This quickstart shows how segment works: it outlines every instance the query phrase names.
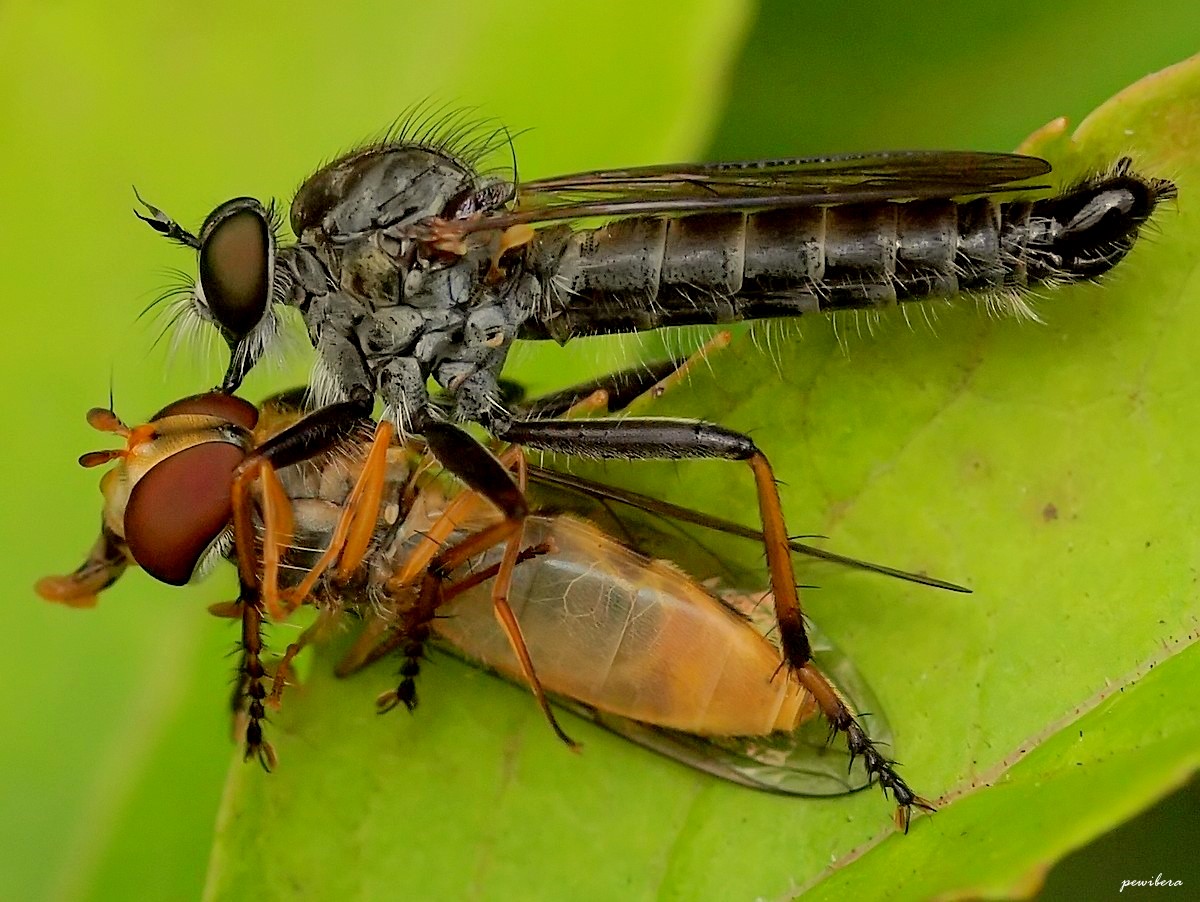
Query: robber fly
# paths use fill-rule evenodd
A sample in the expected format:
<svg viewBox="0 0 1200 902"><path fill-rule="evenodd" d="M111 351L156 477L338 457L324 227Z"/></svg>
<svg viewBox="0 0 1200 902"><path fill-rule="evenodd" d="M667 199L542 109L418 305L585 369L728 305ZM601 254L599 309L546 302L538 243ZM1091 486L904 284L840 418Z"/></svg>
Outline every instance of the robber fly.
<svg viewBox="0 0 1200 902"><path fill-rule="evenodd" d="M1018 311L1023 286L1098 278L1125 257L1158 203L1176 191L1170 182L1141 176L1127 159L1057 196L1037 198L1029 181L1049 172L1049 163L1027 156L962 152L897 152L810 159L653 167L592 172L522 183L481 171L481 160L507 133L478 137L455 119L442 138L426 116L382 141L336 160L309 177L290 204L295 243L282 245L272 210L254 198L238 197L215 208L195 235L149 204L141 217L158 232L198 252L198 275L186 309L216 326L230 346L230 362L219 390L234 392L277 331L278 307L299 308L318 355L313 377L317 410L255 449L239 467L241 482L329 449L382 400L386 409L372 444L382 454L396 431L421 435L438 462L504 513L487 538L505 537L510 565L529 509L511 473L451 420L477 422L505 442L553 453L611 459L714 459L743 461L753 473L781 645L787 666L803 682L811 656L776 481L768 459L750 437L710 423L660 418L526 418L504 405L498 378L511 345L517 338L565 341L577 336L877 307L966 291L990 293ZM445 390L445 401L429 398L430 378Z"/></svg>
<svg viewBox="0 0 1200 902"><path fill-rule="evenodd" d="M313 381L317 406L378 395L396 425L419 432L427 418L445 413L426 393L430 377L446 391L452 419L480 423L502 435L511 427L497 379L514 339L552 339L563 344L574 337L881 307L968 292L989 293L1020 311L1019 291L1028 286L1096 279L1123 259L1158 203L1176 192L1171 182L1140 176L1128 159L1056 196L1031 200L1051 165L1032 156L971 152L890 152L801 159L659 166L589 172L524 182L479 172L481 161L506 132L478 136L453 118L439 139L436 124L416 117L396 134L327 164L303 183L290 206L293 244L282 244L274 208L245 196L218 205L195 235L149 204L141 218L162 234L199 252L198 276L182 310L216 326L232 351L222 390L235 391L278 332L277 307L300 309L319 358Z"/></svg>
<svg viewBox="0 0 1200 902"><path fill-rule="evenodd" d="M926 808L875 745L889 733L881 717L874 739L867 737L848 699L879 709L851 664L826 645L820 647L822 669L807 661L803 679L780 667L781 651L763 636L773 624L770 605L730 591L718 597L673 565L647 558L571 511L582 503L532 508L506 579L507 546L494 530L504 517L478 494L429 468L427 451L418 441L394 441L380 460L347 443L335 453L260 474L253 501L239 510L235 469L255 448L300 418L299 393L281 395L257 409L233 395L213 393L176 401L139 428L128 429L108 410L92 410L89 422L126 438L126 448L83 455L87 467L117 461L101 481L105 499L102 534L85 563L69 576L46 578L37 588L44 598L86 607L132 563L166 583L181 584L200 577L223 554L243 565L246 550L254 557L238 603L216 606L217 612L242 618L241 658L234 709L245 718L246 753L273 767L276 756L262 734L267 704L280 699L294 654L335 619L350 613L364 620L360 636L336 670L345 676L394 651L402 657L400 685L380 696L380 708L416 705L415 681L430 634L457 654L534 688L623 736L700 769L755 788L801 795L830 795L853 791L877 779L898 801L898 823L907 830L911 807ZM541 483L659 515L672 515L762 541L755 531L576 477L534 470L530 498L537 499ZM304 602L321 612L270 675L264 660L263 613L282 620ZM792 543L794 550L943 588L956 586ZM828 748L817 714L847 736L849 758ZM373 499L357 494L362 470L375 466L383 476ZM523 470L523 457L503 454L504 465ZM507 615L495 603L500 582Z"/></svg>

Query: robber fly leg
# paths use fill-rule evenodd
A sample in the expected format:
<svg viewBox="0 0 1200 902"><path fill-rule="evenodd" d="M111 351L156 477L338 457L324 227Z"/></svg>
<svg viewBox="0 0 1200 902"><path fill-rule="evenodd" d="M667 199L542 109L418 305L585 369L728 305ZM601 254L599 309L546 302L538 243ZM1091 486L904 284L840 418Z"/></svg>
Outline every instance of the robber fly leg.
<svg viewBox="0 0 1200 902"><path fill-rule="evenodd" d="M714 353L727 347L732 338L728 330L717 333L699 349L688 357L671 358L620 370L513 406L520 419L569 418L578 414L595 412L599 406L596 402L598 395L606 399L604 409L611 413L621 411L642 400L656 398L685 378L688 373Z"/></svg>
<svg viewBox="0 0 1200 902"><path fill-rule="evenodd" d="M767 459L748 436L706 422L647 418L513 421L495 429L499 437L518 445L567 455L604 459L682 459L689 458L734 460L746 462L754 475L763 530L763 538L785 660L796 671L811 658L811 648L803 622L801 606L792 571L788 535L773 472Z"/></svg>
<svg viewBox="0 0 1200 902"><path fill-rule="evenodd" d="M422 431L431 453L451 473L498 509L503 518L500 522L483 528L442 552L431 562L427 579L433 577L444 583L453 571L473 558L502 543L506 546L500 569L492 588L493 610L508 640L542 712L558 737L572 749L578 746L560 727L550 708L514 614L508 602L510 583L520 550L521 537L528 507L522 488L524 481L524 459L517 448L505 456L516 464L519 482L515 480L503 462L463 431L446 423L428 423Z"/></svg>
<svg viewBox="0 0 1200 902"><path fill-rule="evenodd" d="M811 693L834 730L845 734L852 755L863 757L868 771L897 800L897 825L906 830L913 807L931 810L929 803L914 794L894 770L891 762L881 755L826 678L810 662L812 656L790 560L789 540L774 476L768 460L749 437L712 424L694 421L628 418L622 419L515 421L498 431L503 439L525 446L581 457L616 459L679 459L690 458L736 460L747 462L755 479L771 587L773 591L784 661L794 677Z"/></svg>
<svg viewBox="0 0 1200 902"><path fill-rule="evenodd" d="M447 585L443 589L443 603L448 603L458 596L496 577L502 569L503 561L481 569L472 573L461 580ZM554 545L549 542L543 542L522 548L517 554L514 568L525 562L550 553L554 551Z"/></svg>
<svg viewBox="0 0 1200 902"><path fill-rule="evenodd" d="M895 770L895 763L881 754L847 705L825 676L811 662L794 671L795 678L811 693L829 723L833 732L845 734L851 758L862 757L869 781L877 779L886 796L889 792L896 803L895 824L907 834L914 807L931 813L935 810L933 805L913 792Z"/></svg>
<svg viewBox="0 0 1200 902"><path fill-rule="evenodd" d="M515 405L515 409L520 419L540 419L567 416L581 404L588 405L596 395L602 393L606 401L605 407L610 413L619 411L685 366L686 361L682 359L669 359L618 371Z"/></svg>
<svg viewBox="0 0 1200 902"><path fill-rule="evenodd" d="M435 557L456 531L465 528L487 504L479 494L470 490L461 492L449 501L433 522L418 531L416 543L395 567L384 585L383 610L369 618L354 643L335 670L337 676L346 677L377 661L403 644L406 630L405 617ZM512 465L520 453L519 449L509 449L500 455L500 461L506 466ZM500 565L488 569L493 577Z"/></svg>
<svg viewBox="0 0 1200 902"><path fill-rule="evenodd" d="M669 390L687 380L691 372L701 364L705 364L714 353L726 349L732 341L732 334L726 330L721 330L713 335L698 349L683 360L670 372L648 386L628 403L632 412L659 398Z"/></svg>

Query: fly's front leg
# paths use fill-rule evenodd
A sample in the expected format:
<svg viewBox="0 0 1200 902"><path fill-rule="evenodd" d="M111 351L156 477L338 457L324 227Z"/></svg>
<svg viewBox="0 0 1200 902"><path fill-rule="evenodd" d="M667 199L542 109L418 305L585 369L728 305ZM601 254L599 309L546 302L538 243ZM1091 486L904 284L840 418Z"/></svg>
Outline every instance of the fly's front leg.
<svg viewBox="0 0 1200 902"><path fill-rule="evenodd" d="M277 478L276 469L305 460L336 445L361 425L364 410L369 414L372 401L369 396L320 409L258 446L236 469L231 488L234 538L240 585L239 601L234 609L242 620L241 659L233 700L236 717L245 716L245 758L256 756L264 768L271 771L276 762L274 750L263 734L268 693L265 683L267 672L263 662L262 626L265 612L280 620L286 613L278 596L279 547L291 534L291 504ZM249 490L256 480L261 482L264 531L262 562L257 559L254 538L253 505ZM291 658L300 650L298 646L285 654L270 697L277 702ZM385 435L390 441L390 431L384 430Z"/></svg>
<svg viewBox="0 0 1200 902"><path fill-rule="evenodd" d="M377 525L387 473L387 453L395 436L395 429L389 421L383 421L378 424L361 471L347 498L327 548L298 585L289 594L287 607L290 611L302 604L326 570L336 562L335 581L343 582L349 579L364 560Z"/></svg>
<svg viewBox="0 0 1200 902"><path fill-rule="evenodd" d="M274 472L280 468L306 460L335 447L369 420L373 398L363 390L354 399L320 408L261 444L240 464L234 475L232 490L235 518L235 546L239 573L243 583L258 586L259 561L255 557L249 495L250 489L256 479L262 480L264 503L263 604L273 619L281 619L294 607L283 604L278 588L278 576L280 548L290 536L290 504ZM379 427L372 453L377 458L376 446L391 442L390 428ZM364 468L364 476L377 475L374 470ZM236 528L240 512L244 522L243 528ZM356 486L359 496L369 491L369 486L361 490ZM343 544L350 531L346 528L341 537Z"/></svg>
<svg viewBox="0 0 1200 902"><path fill-rule="evenodd" d="M257 587L243 583L238 602L241 618L240 659L233 697L231 701L238 730L244 738L244 760L256 757L263 768L269 772L276 766L277 760L273 746L264 738L263 725L266 719L264 700L268 697L265 682L267 674L262 660L264 648L262 638L263 610ZM240 725L244 718L244 730Z"/></svg>

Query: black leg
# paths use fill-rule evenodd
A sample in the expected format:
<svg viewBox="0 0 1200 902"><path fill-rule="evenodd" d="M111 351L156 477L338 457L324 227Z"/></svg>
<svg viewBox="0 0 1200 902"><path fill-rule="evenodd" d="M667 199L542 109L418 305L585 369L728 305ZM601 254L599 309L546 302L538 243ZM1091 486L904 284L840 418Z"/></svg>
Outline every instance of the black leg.
<svg viewBox="0 0 1200 902"><path fill-rule="evenodd" d="M431 561L423 576L419 607L427 609L429 618L443 601L442 588L452 573L471 559L500 544L506 545L501 565L492 587L493 608L542 712L558 737L573 749L577 745L562 730L552 712L508 599L512 573L520 557L521 536L528 508L523 489L524 457L514 453L514 461L523 478L520 485L504 464L466 432L448 423L429 421L422 426L422 435L430 451L446 470L463 482L470 491L494 505L503 516L500 522L487 526L439 552ZM410 708L415 704L415 697L408 698L418 667L422 642L410 642L415 653L405 652L404 679L396 693L383 697L381 703L387 706L403 703ZM388 585L389 593L404 588ZM421 628L427 630L427 619Z"/></svg>
<svg viewBox="0 0 1200 902"><path fill-rule="evenodd" d="M715 459L744 461L749 465L755 477L768 564L784 652L788 664L797 672L811 657L811 649L803 623L800 604L790 561L789 539L774 478L768 460L748 436L713 424L697 421L644 418L620 419L514 421L497 432L500 438L518 445L577 457L637 460Z"/></svg>
<svg viewBox="0 0 1200 902"><path fill-rule="evenodd" d="M602 390L608 397L607 409L611 412L622 410L637 398L649 391L656 385L682 369L689 362L684 358L659 361L607 374L598 378L515 405L519 414L524 419L535 419L564 416L575 404Z"/></svg>
<svg viewBox="0 0 1200 902"><path fill-rule="evenodd" d="M263 611L256 587L243 585L239 601L242 621L241 656L233 701L235 717L246 716L244 739L244 759L256 757L265 770L271 771L277 762L273 747L264 739L263 724L266 718L264 699L268 696L265 684L266 673L262 660L263 647L262 636Z"/></svg>

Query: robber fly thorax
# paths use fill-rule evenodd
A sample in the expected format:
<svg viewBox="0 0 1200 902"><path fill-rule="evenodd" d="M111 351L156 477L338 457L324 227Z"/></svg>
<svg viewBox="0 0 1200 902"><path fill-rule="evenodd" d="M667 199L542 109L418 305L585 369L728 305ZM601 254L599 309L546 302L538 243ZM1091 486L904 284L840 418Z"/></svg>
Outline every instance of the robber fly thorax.
<svg viewBox="0 0 1200 902"><path fill-rule="evenodd" d="M718 596L670 563L646 558L577 515L533 507L505 590L517 636L496 616L495 593L508 550L503 542L475 543L504 517L480 496L438 473L420 442L395 440L383 459L372 463L366 440L261 476L250 494L249 516L238 517L236 463L300 417L297 392L281 395L259 408L219 392L187 398L169 405L142 427L126 428L110 410L92 410L89 422L126 438L126 448L83 455L85 466L117 463L101 480L105 499L102 535L86 562L70 576L44 579L37 588L46 599L86 607L132 563L171 585L199 579L222 555L242 565L240 545L252 549L254 573L237 603L214 605L214 612L242 618L241 661L233 706L244 722L247 753L273 768L276 755L262 733L268 705L279 702L298 650L348 616L361 621L361 631L336 672L345 676L391 653L401 657L399 686L379 696L380 707L416 706L415 680L430 639L515 681L530 681L535 689L627 738L695 767L745 785L803 796L850 792L876 779L897 798L899 823L907 829L911 807L929 807L910 790L875 744L888 727L875 716L875 740L868 738L849 704L876 704L851 664L822 642L822 668L808 661L803 682L781 664L781 651L763 635L772 625L770 604L732 591ZM284 620L303 603L318 608L317 618L286 651L272 673L266 664L263 616ZM819 738L821 713L848 738L848 754L834 752ZM373 502L358 494L364 467L382 470L381 491ZM593 484L559 477L583 492Z"/></svg>

